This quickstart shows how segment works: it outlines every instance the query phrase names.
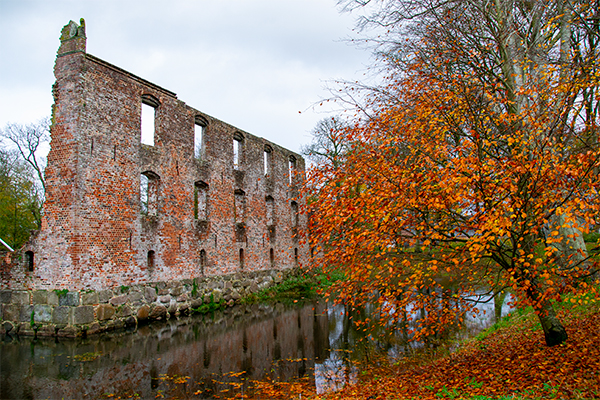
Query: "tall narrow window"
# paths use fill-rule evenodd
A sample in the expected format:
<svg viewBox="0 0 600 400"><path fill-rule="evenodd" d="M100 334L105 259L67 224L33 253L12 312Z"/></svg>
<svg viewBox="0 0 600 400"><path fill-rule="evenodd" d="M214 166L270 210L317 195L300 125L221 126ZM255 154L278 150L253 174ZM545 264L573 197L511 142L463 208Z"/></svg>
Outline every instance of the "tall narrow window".
<svg viewBox="0 0 600 400"><path fill-rule="evenodd" d="M296 159L294 156L290 156L289 159L289 166L288 170L289 174L289 181L290 185L293 184L295 172L296 172Z"/></svg>
<svg viewBox="0 0 600 400"><path fill-rule="evenodd" d="M240 269L244 270L244 251L245 250L241 249L239 251L239 261Z"/></svg>
<svg viewBox="0 0 600 400"><path fill-rule="evenodd" d="M292 201L291 204L291 209L292 225L293 227L297 227L298 225L298 204L294 201Z"/></svg>
<svg viewBox="0 0 600 400"><path fill-rule="evenodd" d="M274 201L273 197L267 195L266 200L266 218L267 226L270 226L275 225L275 216Z"/></svg>
<svg viewBox="0 0 600 400"><path fill-rule="evenodd" d="M244 138L240 133L236 133L233 138L233 165L234 169L240 170L243 159L243 142Z"/></svg>
<svg viewBox="0 0 600 400"><path fill-rule="evenodd" d="M204 274L206 263L206 252L203 248L200 252L200 271L203 276Z"/></svg>
<svg viewBox="0 0 600 400"><path fill-rule="evenodd" d="M263 164L264 172L265 176L271 176L272 174L272 149L269 145L265 145L264 150L263 160Z"/></svg>
<svg viewBox="0 0 600 400"><path fill-rule="evenodd" d="M273 268L275 264L274 253L274 249L272 248L270 248L269 254L270 262L270 266Z"/></svg>
<svg viewBox="0 0 600 400"><path fill-rule="evenodd" d="M244 222L246 202L245 197L245 193L241 190L237 190L234 192L235 212L235 223L242 223Z"/></svg>
<svg viewBox="0 0 600 400"><path fill-rule="evenodd" d="M208 204L208 191L209 187L205 182L199 181L194 184L194 215L195 219L200 220L207 220L208 218L207 208Z"/></svg>
<svg viewBox="0 0 600 400"><path fill-rule="evenodd" d="M294 257L295 265L298 265L299 257L298 248L294 248Z"/></svg>
<svg viewBox="0 0 600 400"><path fill-rule="evenodd" d="M154 146L155 142L155 131L156 108L160 105L157 99L150 95L143 95L142 98L141 121L141 143L147 145Z"/></svg>
<svg viewBox="0 0 600 400"><path fill-rule="evenodd" d="M153 271L155 267L155 253L153 250L149 250L147 254L147 268L149 272L153 272Z"/></svg>
<svg viewBox="0 0 600 400"><path fill-rule="evenodd" d="M149 216L156 216L158 213L159 182L159 176L149 170L141 174L140 179L140 205L142 214Z"/></svg>
<svg viewBox="0 0 600 400"><path fill-rule="evenodd" d="M203 159L204 151L204 135L207 124L206 120L200 116L196 116L195 120L194 143L194 157L199 160Z"/></svg>
<svg viewBox="0 0 600 400"><path fill-rule="evenodd" d="M25 261L28 271L32 272L34 269L34 255L33 251L26 251L25 254Z"/></svg>

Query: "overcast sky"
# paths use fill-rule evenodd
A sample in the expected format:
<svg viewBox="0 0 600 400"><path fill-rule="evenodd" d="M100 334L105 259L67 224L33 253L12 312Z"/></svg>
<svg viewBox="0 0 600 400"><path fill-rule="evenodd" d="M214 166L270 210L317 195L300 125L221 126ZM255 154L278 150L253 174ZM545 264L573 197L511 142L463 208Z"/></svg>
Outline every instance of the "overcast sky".
<svg viewBox="0 0 600 400"><path fill-rule="evenodd" d="M340 13L335 0L39 0L0 0L0 128L11 122L30 122L50 114L52 99L53 69L61 28L71 20L78 22L82 16L86 21L87 49L89 53L176 93L179 99L193 107L250 133L267 139L295 151L310 141L310 132L318 120L328 115L326 107L311 107L315 103L329 95L324 86L335 79L355 80L360 79L368 64L370 54L347 43L344 39L353 36L356 14Z"/></svg>

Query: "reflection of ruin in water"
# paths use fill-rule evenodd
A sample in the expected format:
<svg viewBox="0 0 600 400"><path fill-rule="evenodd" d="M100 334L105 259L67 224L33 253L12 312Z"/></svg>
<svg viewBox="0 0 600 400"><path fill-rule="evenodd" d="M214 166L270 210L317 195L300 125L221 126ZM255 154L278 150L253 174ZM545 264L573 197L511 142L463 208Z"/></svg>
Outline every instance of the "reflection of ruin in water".
<svg viewBox="0 0 600 400"><path fill-rule="evenodd" d="M363 334L352 327L349 311L343 306L327 306L324 302L295 307L257 305L237 308L212 316L196 316L140 327L136 333L127 332L108 334L83 340L37 340L5 337L0 346L1 368L0 399L17 398L21 399L98 397L108 393L119 395L137 394L143 398L154 398L167 390L170 396L184 398L200 392L199 398L208 398L228 388L232 395L244 390L238 383L268 377L285 381L304 376L314 380L318 392L333 390L355 380L358 371L348 357L362 359L368 349L361 341ZM403 343L378 343L379 349L385 351L393 358L412 353L415 345ZM471 322L481 327L490 323L485 319ZM174 381L178 377L189 377L185 383ZM493 316L493 310L484 315Z"/></svg>
<svg viewBox="0 0 600 400"><path fill-rule="evenodd" d="M229 383L262 378L269 372L276 379L288 380L312 373L316 360L326 359L328 355L328 323L325 305L315 303L299 308L288 308L281 305L238 307L228 312L202 317L197 316L140 327L135 334L127 332L108 334L83 340L39 340L5 337L1 346L1 365L0 398L79 398L87 396L94 398L109 393L120 395L137 393L143 398L153 398L173 384L173 376L190 377L185 385L179 384L176 392L169 394L184 397L201 390L206 397L232 387ZM240 378L231 373L246 371Z"/></svg>

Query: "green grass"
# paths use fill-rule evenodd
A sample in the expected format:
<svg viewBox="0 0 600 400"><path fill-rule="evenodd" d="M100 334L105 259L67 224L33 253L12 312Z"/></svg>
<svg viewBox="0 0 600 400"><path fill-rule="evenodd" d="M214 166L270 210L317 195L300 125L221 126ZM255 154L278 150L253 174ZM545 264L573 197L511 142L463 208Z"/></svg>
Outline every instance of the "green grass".
<svg viewBox="0 0 600 400"><path fill-rule="evenodd" d="M211 313L225 308L225 300L220 300L219 302L215 302L212 293L210 296L210 301L209 303L205 303L196 308L191 309L194 313L205 314Z"/></svg>
<svg viewBox="0 0 600 400"><path fill-rule="evenodd" d="M319 291L332 285L335 281L343 279L343 275L339 273L327 274L322 271L314 272L309 272L301 271L290 276L279 284L262 290L246 297L242 301L243 304L250 304L270 302L281 302L287 304L295 303L299 301L314 299L318 296Z"/></svg>

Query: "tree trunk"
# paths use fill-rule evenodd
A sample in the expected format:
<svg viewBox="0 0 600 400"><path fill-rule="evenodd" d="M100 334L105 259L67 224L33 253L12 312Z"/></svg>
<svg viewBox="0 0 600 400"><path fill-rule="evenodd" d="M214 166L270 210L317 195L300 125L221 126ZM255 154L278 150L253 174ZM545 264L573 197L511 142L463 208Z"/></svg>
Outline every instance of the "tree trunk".
<svg viewBox="0 0 600 400"><path fill-rule="evenodd" d="M567 340L568 337L565 329L558 320L555 313L552 303L547 300L543 300L541 308L538 312L538 316L544 332L546 343L548 346L552 346L560 344Z"/></svg>
<svg viewBox="0 0 600 400"><path fill-rule="evenodd" d="M502 309L507 293L508 292L503 291L498 293L494 296L495 318L495 322L499 322L502 316Z"/></svg>
<svg viewBox="0 0 600 400"><path fill-rule="evenodd" d="M551 244L560 252L560 261L563 268L568 268L570 263L573 265L580 265L581 269L585 270L588 264L586 261L588 257L587 249L583 237L583 233L578 227L566 222L566 216L563 214L553 216L550 223L550 230L557 230L563 241Z"/></svg>
<svg viewBox="0 0 600 400"><path fill-rule="evenodd" d="M556 316L556 314L552 302L548 298L544 296L537 279L531 276L527 276L530 283L526 290L526 295L534 308L539 319L544 332L546 344L552 346L560 344L567 340L568 336L565 329ZM522 275L520 280L526 277Z"/></svg>

